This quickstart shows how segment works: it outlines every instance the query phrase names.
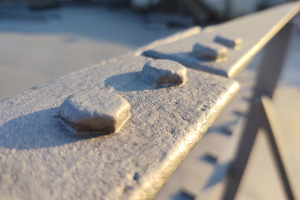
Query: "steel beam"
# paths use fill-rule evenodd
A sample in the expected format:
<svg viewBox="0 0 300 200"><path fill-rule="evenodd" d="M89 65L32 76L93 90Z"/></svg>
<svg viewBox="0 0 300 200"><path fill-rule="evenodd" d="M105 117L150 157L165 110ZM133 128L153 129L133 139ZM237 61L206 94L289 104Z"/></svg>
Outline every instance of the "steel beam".
<svg viewBox="0 0 300 200"><path fill-rule="evenodd" d="M201 32L199 27L156 42L129 53L88 68L32 88L25 92L0 101L0 198L35 199L152 199L182 161L198 142L239 88L238 83L229 79L235 77L251 59L299 10L300 4L292 3L263 12L234 20L224 24L208 28ZM257 94L263 92L271 97L279 74L285 47L289 43L283 38L290 31L287 25L272 41L268 47L273 50L271 55L266 54L266 60L263 64L269 66L274 65L277 69L269 68L258 80L259 85L264 85L268 90L257 87ZM206 43L211 41L220 45L202 44L195 49L202 55L217 58L213 60L203 60L193 57L190 52L195 42ZM168 55L168 59L156 62L151 58L141 56L145 50L147 56L149 52L159 52L154 55ZM175 64L172 59L190 67L214 73L210 74ZM268 71L274 73L271 83L265 82L264 77L269 77ZM250 114L256 116L257 108L253 102ZM247 126L256 130L256 121L248 122ZM109 121L109 132L104 125L103 120ZM274 42L280 45L280 49L274 50ZM242 38L242 46L238 45L239 38ZM81 135L81 132L88 133L89 137ZM250 135L250 141L254 140L255 135ZM247 158L240 155L245 163ZM92 135L101 132L100 136ZM241 169L237 175L243 174ZM156 65L149 64L152 60ZM227 46L225 51L223 46Z"/></svg>
<svg viewBox="0 0 300 200"><path fill-rule="evenodd" d="M299 12L300 4L295 2L272 8L232 20L223 24L209 27L198 33L185 38L179 39L171 43L158 46L154 48L145 51L144 55L155 58L168 59L174 60L183 64L188 67L224 76L232 79L238 75L249 63L252 59L273 37L287 23ZM234 48L230 45L228 47L226 58L218 60L204 57L193 52L193 48L194 44L221 43L216 39L220 36L226 40L233 41L240 39L242 42L240 47Z"/></svg>
<svg viewBox="0 0 300 200"><path fill-rule="evenodd" d="M228 184L224 194L223 199L228 200L234 199L236 193L246 166L248 160L258 131L260 127L265 126L262 123L262 117L264 114L260 104L260 96L265 94L271 99L273 95L276 85L280 75L286 54L290 41L290 36L292 32L293 24L289 23L273 38L267 46L265 52L264 56L259 69L258 77L255 89L255 94L252 100L252 104L250 110L250 112L247 117L248 118L246 123L236 156L235 161L232 166L228 178ZM289 186L286 186L286 192L289 199L294 199L292 194L290 191ZM284 181L286 179L283 177Z"/></svg>
<svg viewBox="0 0 300 200"><path fill-rule="evenodd" d="M143 69L145 63L153 59L139 56L122 56L92 67L49 82L33 88L21 94L4 99L0 103L0 167L0 198L31 199L152 199L158 191L190 151L199 141L228 102L238 90L238 84L232 80L190 69L186 70L186 80L178 86L158 85L145 79ZM100 112L107 99L96 95L104 92L116 94L112 97L116 103L122 97L128 104L107 104L113 106L104 112L109 113L115 109L122 109L122 105L130 105L131 116L119 131L96 137L88 137L76 136L72 130L62 124L60 111L62 103L71 95L75 95L63 109L70 120L75 121L79 118L86 119L86 113L94 109L90 116ZM97 106L93 100L100 98L100 104ZM172 61L165 60L166 68ZM77 94L83 94L81 102ZM72 113L77 113L72 119Z"/></svg>

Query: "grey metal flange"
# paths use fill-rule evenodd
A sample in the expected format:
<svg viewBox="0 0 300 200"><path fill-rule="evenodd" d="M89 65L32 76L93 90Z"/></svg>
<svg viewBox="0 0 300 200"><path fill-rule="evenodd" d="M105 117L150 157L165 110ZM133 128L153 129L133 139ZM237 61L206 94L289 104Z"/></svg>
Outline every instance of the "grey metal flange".
<svg viewBox="0 0 300 200"><path fill-rule="evenodd" d="M174 60L183 64L188 67L197 69L224 76L232 79L240 73L244 68L249 63L259 50L261 50L270 39L286 24L300 11L300 4L294 2L280 6L274 7L270 9L235 19L219 25L209 27L200 32L191 32L192 34L185 37L179 37L176 41L174 37L172 42L161 42L161 45L145 50L144 55L155 58L160 58ZM203 52L199 51L200 48Z"/></svg>
<svg viewBox="0 0 300 200"><path fill-rule="evenodd" d="M149 58L138 56L122 56L35 87L23 93L5 99L0 102L0 199L152 199L168 178L190 151L198 142L228 102L237 91L239 87L237 83L231 80L221 77L186 68L175 62L166 60L160 61L155 61ZM105 120L110 122L109 128L102 126ZM148 76L152 76L151 80L161 80L165 78L166 81L148 81ZM114 126L115 122L122 126Z"/></svg>

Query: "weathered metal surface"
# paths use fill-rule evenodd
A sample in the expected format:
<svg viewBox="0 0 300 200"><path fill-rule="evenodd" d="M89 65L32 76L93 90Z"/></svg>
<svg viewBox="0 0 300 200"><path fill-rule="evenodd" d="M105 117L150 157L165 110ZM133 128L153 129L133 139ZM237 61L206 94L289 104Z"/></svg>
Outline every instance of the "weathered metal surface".
<svg viewBox="0 0 300 200"><path fill-rule="evenodd" d="M155 47L144 52L145 55L151 57L169 59L177 61L189 67L221 75L226 77L233 78L244 68L258 51L287 23L300 11L300 3L289 3L282 6L275 7L273 8L233 20L223 24L210 27L201 32L182 39L179 39L171 43ZM223 35L228 35L232 38L241 38L243 42L240 48L229 48L227 54L227 59L216 62L215 60L211 60L200 58L193 53L193 46L198 43L214 42L220 34Z"/></svg>
<svg viewBox="0 0 300 200"><path fill-rule="evenodd" d="M216 37L214 41L230 48L232 48L237 49L241 47L243 39L238 37L235 38L230 35L220 35L216 36Z"/></svg>
<svg viewBox="0 0 300 200"><path fill-rule="evenodd" d="M147 82L150 83L158 85L170 85L168 86L183 84L186 80L186 67L185 67L177 62L172 61L168 60L151 60L153 61L148 61L144 66L142 72L143 72L142 79Z"/></svg>
<svg viewBox="0 0 300 200"><path fill-rule="evenodd" d="M154 196L189 152L198 142L227 103L238 89L238 84L232 80L187 68L185 84L169 87L159 86L145 82L142 78L142 70L145 63L152 59L143 57L126 55L49 82L33 88L21 94L4 99L0 103L0 199L148 199ZM81 138L70 135L70 130L59 123L59 108L68 96L82 90L92 91L98 89L118 94L131 105L131 116L127 123L118 131L108 135L91 138Z"/></svg>
<svg viewBox="0 0 300 200"><path fill-rule="evenodd" d="M222 59L226 58L227 53L227 49L225 46L215 43L196 43L193 47L193 53L194 53L196 57L197 55L203 57L204 59L206 58L214 60Z"/></svg>
<svg viewBox="0 0 300 200"><path fill-rule="evenodd" d="M90 134L94 135L101 134L107 134L112 133L119 130L125 122L129 119L130 115L130 105L125 99L118 95L108 91L95 89L96 90L81 91L73 94L67 98L59 108L59 115L61 119L63 124L69 128L76 134Z"/></svg>
<svg viewBox="0 0 300 200"><path fill-rule="evenodd" d="M185 80L179 85L163 85L150 83L144 80L142 70L145 63L153 59L139 56L144 50L150 49L151 56L173 59L191 67L223 75L231 78L237 75L254 55L299 11L299 4L289 4L284 6L232 21L222 25L208 28L201 34L199 26L187 31L153 43L136 51L127 54L92 67L33 88L21 94L2 100L0 106L0 199L148 199L154 196L189 152L198 142L227 103L238 89L238 84L225 78L187 68ZM131 105L131 117L119 130L108 135L90 138L74 137L69 130L59 122L59 107L69 96L83 90L91 93L95 89L119 95ZM219 62L208 60L200 60L190 53L195 42L218 42L228 47L227 59ZM229 46L233 43L238 44L237 38L243 38L243 43L239 48ZM216 38L221 34L223 38L222 42Z"/></svg>
<svg viewBox="0 0 300 200"><path fill-rule="evenodd" d="M158 193L154 199L157 200L172 200L180 197L180 195L185 194L197 199L211 199L217 185L219 184L226 174L234 157L235 151L238 145L238 138L240 135L238 130L240 125L241 117L248 112L250 101L248 100L253 94L251 89L255 84L255 76L254 72L250 70L245 70L238 78L241 87L237 95L231 100L200 141L176 170L167 182ZM233 126L230 131L226 129Z"/></svg>

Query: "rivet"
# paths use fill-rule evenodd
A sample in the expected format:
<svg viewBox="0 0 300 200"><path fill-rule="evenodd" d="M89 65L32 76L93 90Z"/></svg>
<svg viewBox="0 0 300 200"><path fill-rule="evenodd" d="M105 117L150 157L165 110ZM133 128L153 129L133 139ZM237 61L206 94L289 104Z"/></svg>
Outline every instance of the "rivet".
<svg viewBox="0 0 300 200"><path fill-rule="evenodd" d="M230 48L232 48L237 49L241 47L243 41L242 38L236 37L226 36L222 35L218 35L218 37L217 35L214 41L218 43L222 44Z"/></svg>
<svg viewBox="0 0 300 200"><path fill-rule="evenodd" d="M96 90L90 91L83 91L73 94L66 99L63 103L59 109L59 115L62 120L66 126L70 128L78 134L91 134L91 135L112 133L119 130L124 123L130 118L130 105L125 99L118 95L108 91Z"/></svg>
<svg viewBox="0 0 300 200"><path fill-rule="evenodd" d="M143 74L142 79L147 82L156 84L157 85L176 85L184 83L186 79L186 68L182 65L174 61L162 59L160 60L152 60L147 62L144 66L142 72Z"/></svg>
<svg viewBox="0 0 300 200"><path fill-rule="evenodd" d="M227 54L227 50L229 50L224 46L216 43L212 43L206 42L208 43L196 43L193 47L193 52L200 55L201 56L206 57L212 59L220 59L225 58Z"/></svg>

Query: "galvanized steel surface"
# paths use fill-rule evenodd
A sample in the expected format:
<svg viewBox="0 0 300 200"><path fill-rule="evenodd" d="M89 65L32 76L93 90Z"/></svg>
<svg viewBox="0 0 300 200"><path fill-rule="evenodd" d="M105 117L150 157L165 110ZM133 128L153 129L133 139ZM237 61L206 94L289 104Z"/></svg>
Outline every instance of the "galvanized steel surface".
<svg viewBox="0 0 300 200"><path fill-rule="evenodd" d="M147 56L157 58L169 59L177 61L189 67L212 73L221 75L226 77L233 78L250 62L253 57L277 32L299 12L300 4L294 2L249 15L232 20L223 24L209 27L200 32L185 38L179 39L171 43L164 44L147 50L143 53ZM193 46L197 43L204 44L208 42L215 42L219 40L220 35L227 35L231 37L226 40L232 40L232 38L240 39L244 41L239 48L228 48L227 56L226 58L216 62L216 59L207 59L199 57L193 53Z"/></svg>
<svg viewBox="0 0 300 200"><path fill-rule="evenodd" d="M152 199L158 191L185 157L198 142L222 110L237 91L239 86L236 82L223 77L206 73L192 69L186 69L186 81L179 85L160 85L148 83L143 79L142 69L146 62L153 59L136 55L144 50L151 47L154 53L167 50L176 53L175 59L182 54L180 62L189 58L194 61L190 54L181 53L177 55L178 51L190 52L195 39L199 42L212 42L218 33L232 34L233 38L243 38L243 43L241 49L230 48L227 57L227 61L210 63L202 69L232 78L240 71L247 62L293 15L299 11L299 4L290 4L248 17L244 17L213 28L208 28L203 33L197 28L167 39L156 42L138 50L91 67L33 88L21 94L4 99L0 103L0 180L0 194L2 199L8 198L23 199ZM126 100L131 105L131 116L127 123L117 132L104 136L88 138L75 137L70 135L70 130L59 123L59 108L68 96L83 90L88 92L98 89L117 94ZM242 26L252 24L252 28L241 29ZM261 20L265 15L274 16L267 19ZM237 25L242 32L237 33ZM171 59L175 57L165 57Z"/></svg>
<svg viewBox="0 0 300 200"><path fill-rule="evenodd" d="M160 188L189 152L197 143L227 103L238 89L238 84L225 78L187 69L187 81L182 85L170 87L163 87L153 84L149 84L142 80L142 69L145 63L152 59L136 56L125 56L114 59L95 66L44 84L18 95L2 100L0 104L0 119L1 185L0 190L1 198L30 199L144 199L153 198ZM117 132L109 135L92 138L83 138L70 136L70 131L59 123L58 111L59 107L68 96L80 90L90 91L96 88L113 92L126 99L131 106L131 119Z"/></svg>

